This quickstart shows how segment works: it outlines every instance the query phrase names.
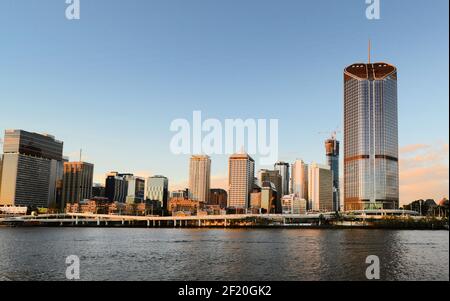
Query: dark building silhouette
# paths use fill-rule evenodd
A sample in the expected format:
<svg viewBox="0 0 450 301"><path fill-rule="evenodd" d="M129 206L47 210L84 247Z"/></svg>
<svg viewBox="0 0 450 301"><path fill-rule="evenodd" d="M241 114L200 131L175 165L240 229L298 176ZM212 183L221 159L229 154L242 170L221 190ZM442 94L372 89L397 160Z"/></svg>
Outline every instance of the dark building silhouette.
<svg viewBox="0 0 450 301"><path fill-rule="evenodd" d="M225 189L210 189L210 196L209 200L208 205L217 205L221 207L222 209L227 207L227 203L228 195Z"/></svg>

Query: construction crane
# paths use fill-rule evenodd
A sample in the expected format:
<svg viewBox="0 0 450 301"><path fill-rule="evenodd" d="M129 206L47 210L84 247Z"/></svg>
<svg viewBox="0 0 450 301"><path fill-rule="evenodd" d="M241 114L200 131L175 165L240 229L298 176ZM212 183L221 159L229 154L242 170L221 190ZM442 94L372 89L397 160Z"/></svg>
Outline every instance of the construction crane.
<svg viewBox="0 0 450 301"><path fill-rule="evenodd" d="M341 132L337 127L336 130L329 132L318 132L318 134L330 134L331 138L334 140L336 140L337 136L338 133L342 133Z"/></svg>

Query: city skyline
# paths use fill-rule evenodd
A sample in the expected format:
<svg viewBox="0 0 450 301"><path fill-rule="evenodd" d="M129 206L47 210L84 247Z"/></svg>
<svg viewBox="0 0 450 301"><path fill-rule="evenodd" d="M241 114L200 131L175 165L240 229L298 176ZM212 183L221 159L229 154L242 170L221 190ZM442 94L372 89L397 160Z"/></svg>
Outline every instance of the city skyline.
<svg viewBox="0 0 450 301"><path fill-rule="evenodd" d="M90 12L99 9L100 3L83 3L83 16L79 24L68 24L56 12L61 8L46 4L15 4L0 20L8 20L8 36L16 36L17 40L7 40L2 57L10 57L3 70L0 97L3 106L0 112L0 129L21 128L34 132L49 132L65 142L65 154L74 160L82 147L85 161L95 163L95 182L104 182L105 174L115 169L141 176L163 174L170 178L170 190L187 187L189 156L173 156L168 150L171 134L168 128L173 118L189 118L195 109L201 109L211 118L278 118L280 122L280 160L291 163L298 158L308 162L325 163L323 140L329 137L316 133L342 127L342 70L350 63L367 61L366 43L369 36L373 42L373 56L375 60L392 62L400 69L399 95L400 199L404 203L414 199L430 197L438 199L448 194L448 57L448 26L440 26L448 21L448 2L442 1L431 7L419 2L413 5L399 3L383 3L383 23L369 22L363 14L349 21L346 17L363 11L363 0L343 4L329 3L321 5L301 4L289 1L271 12L265 3L252 2L241 4L241 11L234 11L235 5L219 3L220 9L212 7L201 1L193 1L189 5L178 3L191 14L183 15L169 5L156 2L142 4L139 9L151 15L148 22L135 6L124 11L119 3L108 8L108 16ZM212 156L211 187L219 188L227 187L227 156ZM319 16L339 25L340 32L331 37L327 28L316 23ZM105 33L103 26L93 26L103 20L113 33L88 48L92 39ZM39 39L24 32L38 22L37 32L48 31ZM113 24L122 14L136 17L136 22ZM182 55L171 50L179 42L185 50ZM125 38L131 31L148 39ZM44 77L37 72L44 66L50 71ZM35 110L20 110L39 102ZM133 49L116 46L129 42ZM235 17L233 23L227 18L232 11ZM70 110L59 109L66 101ZM49 18L36 18L34 12ZM23 49L34 49L32 56ZM45 52L53 48L52 58ZM282 22L277 16L287 13ZM400 8L407 5L407 14ZM37 47L44 40L46 47ZM35 54L43 59L33 60ZM305 69L312 70L307 77ZM416 24L419 17L424 22ZM23 59L14 59L18 54Z"/></svg>

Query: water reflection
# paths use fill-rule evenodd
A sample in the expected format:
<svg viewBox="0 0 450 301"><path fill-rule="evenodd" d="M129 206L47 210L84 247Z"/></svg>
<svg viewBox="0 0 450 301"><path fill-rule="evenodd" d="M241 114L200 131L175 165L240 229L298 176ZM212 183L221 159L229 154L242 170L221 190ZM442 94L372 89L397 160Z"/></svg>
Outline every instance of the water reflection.
<svg viewBox="0 0 450 301"><path fill-rule="evenodd" d="M223 229L150 229L96 228L0 228L0 280L65 280L65 257L72 254L79 256L81 260L81 278L85 280L365 280L366 259L367 255L378 255L381 261L381 278L385 280L449 280L449 238L446 231L344 230L288 229L265 229L245 230Z"/></svg>

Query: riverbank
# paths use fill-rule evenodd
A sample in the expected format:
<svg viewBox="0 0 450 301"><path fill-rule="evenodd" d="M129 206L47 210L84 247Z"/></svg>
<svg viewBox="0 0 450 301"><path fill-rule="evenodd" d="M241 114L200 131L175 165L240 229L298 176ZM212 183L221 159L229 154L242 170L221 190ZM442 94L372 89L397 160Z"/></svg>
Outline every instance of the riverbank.
<svg viewBox="0 0 450 301"><path fill-rule="evenodd" d="M85 213L71 213L67 214L55 214L20 216L4 218L0 218L0 225L15 227L75 227L108 228L112 227L135 228L302 228L310 228L319 229L332 228L343 229L352 228L375 229L398 229L421 230L448 230L448 218L409 216L386 216L351 215L322 214L284 215L270 214L264 215L248 214L178 216L138 216L112 215Z"/></svg>
<svg viewBox="0 0 450 301"><path fill-rule="evenodd" d="M180 229L326 229L331 230L335 229L339 230L344 229L369 229L402 230L449 230L448 224L438 223L422 223L418 224L404 223L363 223L341 224L327 224L321 225L299 224L247 225L230 225L226 226L220 225L214 225L194 226L190 225L186 226L170 226L166 225L154 227L150 227L141 223L129 224L111 223L107 225L98 225L90 223L69 224L61 224L63 225L34 222L23 222L25 223L5 224L0 223L0 228L28 228L32 227L51 228L137 228Z"/></svg>

